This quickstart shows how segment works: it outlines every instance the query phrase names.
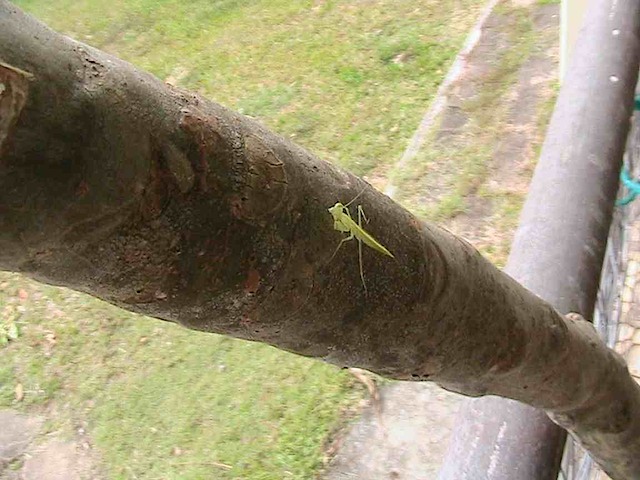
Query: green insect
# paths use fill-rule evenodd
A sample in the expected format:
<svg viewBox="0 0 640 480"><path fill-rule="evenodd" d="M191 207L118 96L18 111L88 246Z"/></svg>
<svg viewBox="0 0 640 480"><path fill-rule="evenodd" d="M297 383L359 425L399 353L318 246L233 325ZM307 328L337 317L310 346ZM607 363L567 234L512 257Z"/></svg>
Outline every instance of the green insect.
<svg viewBox="0 0 640 480"><path fill-rule="evenodd" d="M328 210L334 220L334 230L350 234L341 240L331 258L333 258L343 244L344 243L355 238L358 242L360 274L364 289L366 290L366 285L363 272L362 253L362 243L384 255L394 258L393 254L362 227L362 220L368 223L368 219L365 215L361 205L357 205L358 220L357 224L352 218L348 207L354 201L362 194L362 192L345 205L338 202Z"/></svg>

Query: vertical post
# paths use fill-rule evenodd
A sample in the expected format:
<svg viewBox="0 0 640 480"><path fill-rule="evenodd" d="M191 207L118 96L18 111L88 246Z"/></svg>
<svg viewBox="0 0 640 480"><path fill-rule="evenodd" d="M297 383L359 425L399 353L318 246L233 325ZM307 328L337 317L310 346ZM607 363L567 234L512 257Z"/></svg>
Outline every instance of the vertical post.
<svg viewBox="0 0 640 480"><path fill-rule="evenodd" d="M640 0L592 0L581 28L532 181L505 271L519 282L551 304L562 313L577 312L590 320L594 309L600 274L631 114L640 61ZM439 480L551 480L557 478L565 434L540 411L514 401L493 397L465 401L439 476Z"/></svg>

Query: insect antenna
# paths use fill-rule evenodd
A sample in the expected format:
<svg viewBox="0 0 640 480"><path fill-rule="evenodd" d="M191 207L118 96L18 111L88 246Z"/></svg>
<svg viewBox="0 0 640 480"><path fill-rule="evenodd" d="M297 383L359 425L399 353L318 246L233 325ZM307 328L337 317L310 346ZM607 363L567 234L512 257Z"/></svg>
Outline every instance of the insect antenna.
<svg viewBox="0 0 640 480"><path fill-rule="evenodd" d="M343 206L346 207L347 207L363 194L367 187L365 186L353 199Z"/></svg>

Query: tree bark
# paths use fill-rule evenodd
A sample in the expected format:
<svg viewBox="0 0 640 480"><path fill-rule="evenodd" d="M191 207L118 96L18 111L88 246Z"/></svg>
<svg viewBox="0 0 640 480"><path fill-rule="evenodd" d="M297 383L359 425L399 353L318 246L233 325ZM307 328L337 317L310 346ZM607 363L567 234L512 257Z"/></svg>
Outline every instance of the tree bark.
<svg viewBox="0 0 640 480"><path fill-rule="evenodd" d="M471 245L437 226L425 224L360 179L316 157L251 120L207 100L172 87L118 59L53 32L6 1L0 0L0 205L0 268L23 272L39 280L85 292L122 307L192 328L262 342L342 366L358 366L400 380L432 381L466 395L501 395L541 408L576 435L611 476L618 479L640 478L640 391L619 356L602 344L588 321L562 315L486 261ZM332 257L341 238L327 209L339 201L346 203L360 194L355 203L362 204L371 222L365 227L394 254L393 260L364 246L363 266L367 290L360 280L357 245L347 243Z"/></svg>

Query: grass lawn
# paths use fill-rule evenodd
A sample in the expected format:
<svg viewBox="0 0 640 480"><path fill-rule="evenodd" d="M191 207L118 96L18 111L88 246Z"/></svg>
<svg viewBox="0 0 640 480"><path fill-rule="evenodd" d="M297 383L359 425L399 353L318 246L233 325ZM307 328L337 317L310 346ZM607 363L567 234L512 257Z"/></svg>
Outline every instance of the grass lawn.
<svg viewBox="0 0 640 480"><path fill-rule="evenodd" d="M403 150L483 4L483 0L381 0L375 1L293 0L17 0L18 4L58 30L123 58L163 79L168 79L243 113L256 117L280 134L291 137L323 158L334 161L360 175L382 164L391 164Z"/></svg>
<svg viewBox="0 0 640 480"><path fill-rule="evenodd" d="M363 388L340 369L263 346L198 332L130 314L76 293L36 284L14 274L0 274L0 327L18 326L19 337L0 346L0 405L45 413L50 431L61 430L69 435L83 427L97 447L97 457L109 479L253 479L312 478L322 466L327 442L364 395ZM361 175L391 166L405 146L484 2L480 0L285 1L281 0L13 0L56 29L119 56L163 78L248 114L320 155Z"/></svg>
<svg viewBox="0 0 640 480"><path fill-rule="evenodd" d="M309 478L322 464L322 447L339 420L363 394L348 374L330 366L279 351L271 347L187 330L177 326L131 314L84 295L27 281L17 275L5 274L0 275L1 325L17 324L19 337L3 347L0 368L0 405L45 413L49 420L48 430L63 430L67 435L81 427L89 431L98 447L110 478L256 478ZM16 387L22 391L23 399L16 403Z"/></svg>

